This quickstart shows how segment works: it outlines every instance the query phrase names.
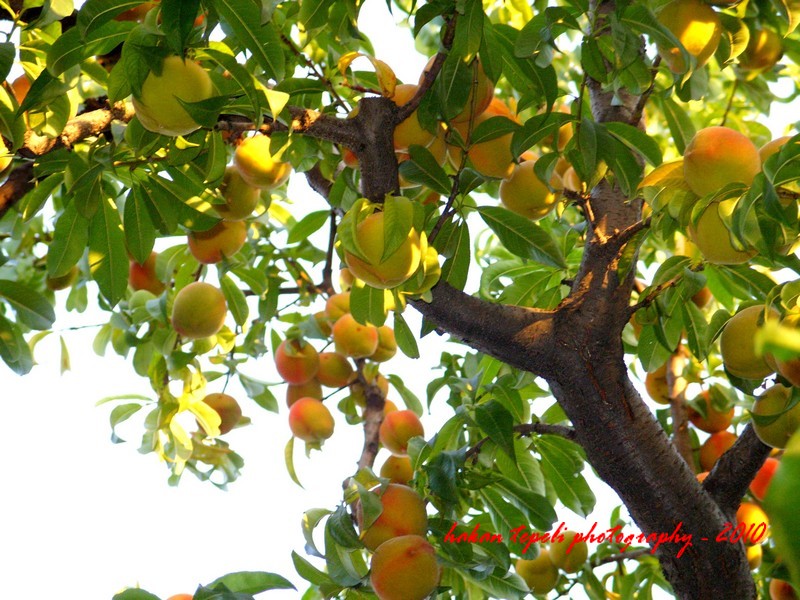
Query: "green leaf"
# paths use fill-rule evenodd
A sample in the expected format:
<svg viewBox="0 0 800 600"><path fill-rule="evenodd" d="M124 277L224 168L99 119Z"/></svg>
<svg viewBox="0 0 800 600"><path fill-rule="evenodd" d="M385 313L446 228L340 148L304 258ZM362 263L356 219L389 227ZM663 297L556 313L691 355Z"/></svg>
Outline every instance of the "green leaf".
<svg viewBox="0 0 800 600"><path fill-rule="evenodd" d="M223 23L229 27L243 46L252 53L255 60L264 70L268 77L279 81L285 77L285 60L280 39L272 23L262 24L260 5L253 0L215 0L215 7L218 12Z"/></svg>
<svg viewBox="0 0 800 600"><path fill-rule="evenodd" d="M160 600L159 597L144 590L130 588L132 589L127 589L113 596L112 600Z"/></svg>
<svg viewBox="0 0 800 600"><path fill-rule="evenodd" d="M508 501L497 491L491 487L487 487L482 489L480 493L487 506L488 510L497 533L501 534L505 540L509 539L511 531L522 525L527 525L528 521L525 515L518 508Z"/></svg>
<svg viewBox="0 0 800 600"><path fill-rule="evenodd" d="M332 585L333 581L328 574L316 568L309 562L294 551L292 551L292 558L294 566L298 574L304 579L317 586L328 585Z"/></svg>
<svg viewBox="0 0 800 600"><path fill-rule="evenodd" d="M638 128L619 122L609 122L604 124L606 129L616 138L631 149L636 151L652 165L657 166L661 163L663 159L660 147L654 139Z"/></svg>
<svg viewBox="0 0 800 600"><path fill-rule="evenodd" d="M66 275L82 256L88 244L89 238L89 221L80 215L74 205L70 204L65 209L56 223L53 238L47 253L47 268L49 277L57 277Z"/></svg>
<svg viewBox="0 0 800 600"><path fill-rule="evenodd" d="M595 497L585 480L580 474L583 464L583 459L572 448L574 444L551 436L543 435L537 439L536 446L541 456L541 464L544 475L553 486L559 499L568 508L581 517L587 517L591 512L595 503Z"/></svg>
<svg viewBox="0 0 800 600"><path fill-rule="evenodd" d="M287 238L287 244L293 244L306 240L312 234L319 230L328 220L331 214L329 210L323 210L310 213L305 216L292 227Z"/></svg>
<svg viewBox="0 0 800 600"><path fill-rule="evenodd" d="M0 45L0 80L6 80L13 65L16 54L16 45L11 42L2 42Z"/></svg>
<svg viewBox="0 0 800 600"><path fill-rule="evenodd" d="M406 322L400 313L394 312L394 329L395 337L398 347L404 354L410 358L415 359L420 357L420 355L416 339Z"/></svg>
<svg viewBox="0 0 800 600"><path fill-rule="evenodd" d="M456 26L455 37L453 41L453 49L462 56L470 58L476 54L480 48L483 36L485 16L481 0L466 0L463 4L463 9L456 22Z"/></svg>
<svg viewBox="0 0 800 600"><path fill-rule="evenodd" d="M90 34L96 29L109 22L116 16L129 9L140 6L142 4L141 0L86 0L78 13L77 26L78 29L84 37Z"/></svg>
<svg viewBox="0 0 800 600"><path fill-rule="evenodd" d="M304 0L300 5L298 20L305 26L306 30L315 29L324 25L328 22L328 15L330 7L333 3L333 0Z"/></svg>
<svg viewBox="0 0 800 600"><path fill-rule="evenodd" d="M515 459L514 436L513 428L514 422L512 414L500 403L494 400L490 400L489 402L478 405L475 409L475 419L477 424L490 440L497 444L511 459Z"/></svg>
<svg viewBox="0 0 800 600"><path fill-rule="evenodd" d="M231 79L237 83L245 93L252 107L252 115L247 115L254 119L261 115L261 106L260 97L257 91L253 75L243 66L238 63L234 57L228 54L214 50L206 49L205 52L209 57L226 70L230 75Z"/></svg>
<svg viewBox="0 0 800 600"><path fill-rule="evenodd" d="M226 299L228 308L237 325L242 326L246 323L249 315L249 310L244 292L238 286L229 276L225 275L220 278L221 289Z"/></svg>
<svg viewBox="0 0 800 600"><path fill-rule="evenodd" d="M134 23L111 21L96 29L83 39L80 31L76 28L70 29L60 36L50 47L47 52L47 69L52 75L57 77L70 68L77 65L87 57L108 53L126 40L134 25Z"/></svg>
<svg viewBox="0 0 800 600"><path fill-rule="evenodd" d="M194 23L200 8L200 0L161 0L161 29L164 34L169 48L176 54L182 54L194 28Z"/></svg>
<svg viewBox="0 0 800 600"><path fill-rule="evenodd" d="M105 197L91 222L89 236L90 263L89 267L93 278L97 283L101 293L113 307L127 294L129 263L125 243L125 238L118 210L111 198Z"/></svg>
<svg viewBox="0 0 800 600"><path fill-rule="evenodd" d="M463 290L467 281L471 259L471 250L469 229L465 221L461 220L456 222L451 220L446 223L436 241L437 248L441 248L441 253L447 257L442 267L441 279L456 288Z"/></svg>
<svg viewBox="0 0 800 600"><path fill-rule="evenodd" d="M28 221L38 213L53 193L63 181L64 177L62 173L54 173L38 183L31 191L26 194L20 202L20 210L23 220Z"/></svg>
<svg viewBox="0 0 800 600"><path fill-rule="evenodd" d="M18 320L33 329L44 330L51 328L55 320L55 313L53 307L45 297L36 291L18 282L0 279L0 296L8 302L15 310Z"/></svg>
<svg viewBox="0 0 800 600"><path fill-rule="evenodd" d="M371 324L376 326L380 326L384 324L386 316L384 308L384 301L385 295L384 290L374 288L366 284L362 285L354 285L350 291L350 310L355 320L362 324Z"/></svg>
<svg viewBox="0 0 800 600"><path fill-rule="evenodd" d="M218 585L223 585L231 592L245 594L258 594L269 590L278 589L289 589L296 590L295 586L285 578L277 574L266 572L257 572L239 572L226 574L216 579L206 587L213 588Z"/></svg>
<svg viewBox="0 0 800 600"><path fill-rule="evenodd" d="M240 382L249 397L255 401L260 406L266 410L277 413L278 411L278 402L266 383L246 376L239 372L238 374Z"/></svg>
<svg viewBox="0 0 800 600"><path fill-rule="evenodd" d="M139 264L143 264L150 255L153 249L156 236L156 232L146 203L142 200L141 195L136 195L135 188L127 194L124 207L124 229L127 249L133 257Z"/></svg>
<svg viewBox="0 0 800 600"><path fill-rule="evenodd" d="M24 375L30 372L33 367L34 363L30 348L26 342L19 327L1 315L0 316L0 356L10 369L19 375Z"/></svg>
<svg viewBox="0 0 800 600"><path fill-rule="evenodd" d="M688 143L694 136L696 131L691 119L685 109L670 98L657 95L654 98L656 104L660 109L664 116L675 146L678 153L683 154Z"/></svg>
<svg viewBox="0 0 800 600"><path fill-rule="evenodd" d="M393 374L391 374L386 377L400 395L406 407L418 416L422 416L423 412L423 408L418 398L406 386L402 378Z"/></svg>
<svg viewBox="0 0 800 600"><path fill-rule="evenodd" d="M402 162L399 166L400 175L412 183L417 183L446 196L450 194L452 184L449 177L428 149L418 145L412 145L409 149L410 159Z"/></svg>
<svg viewBox="0 0 800 600"><path fill-rule="evenodd" d="M458 503L459 499L458 474L464 467L466 452L465 448L457 451L441 452L437 454L423 465L423 469L428 477L428 484L432 492L447 502L454 504Z"/></svg>
<svg viewBox="0 0 800 600"><path fill-rule="evenodd" d="M514 254L523 258L528 258L558 268L567 268L561 248L547 232L535 223L502 207L479 207L478 211L484 221L498 237L505 247Z"/></svg>
<svg viewBox="0 0 800 600"><path fill-rule="evenodd" d="M605 124L597 127L598 141L598 154L605 161L616 177L616 181L626 196L630 197L636 190L643 176L643 169L631 151L622 143L605 131Z"/></svg>
<svg viewBox="0 0 800 600"><path fill-rule="evenodd" d="M331 524L330 519L326 522L324 539L325 541L325 553L327 570L332 580L336 583L346 587L350 587L354 586L360 582L364 574L358 573L353 562L353 558L349 552L338 544L334 538L331 531ZM360 549L354 552L360 555L361 551Z"/></svg>
<svg viewBox="0 0 800 600"><path fill-rule="evenodd" d="M519 129L519 125L510 119L504 116L493 116L479 123L470 136L470 142L472 145L484 142L504 136L515 132Z"/></svg>

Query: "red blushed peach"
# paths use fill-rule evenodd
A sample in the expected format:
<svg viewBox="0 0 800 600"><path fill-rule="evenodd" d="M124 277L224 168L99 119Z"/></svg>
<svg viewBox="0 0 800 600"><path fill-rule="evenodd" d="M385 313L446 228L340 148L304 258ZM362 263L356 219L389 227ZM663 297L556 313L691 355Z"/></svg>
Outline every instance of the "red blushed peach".
<svg viewBox="0 0 800 600"><path fill-rule="evenodd" d="M750 485L750 491L759 501L763 501L775 472L780 464L779 460L769 456L757 473Z"/></svg>
<svg viewBox="0 0 800 600"><path fill-rule="evenodd" d="M221 421L219 426L220 434L226 434L234 428L242 418L242 410L238 403L232 396L222 393L210 393L202 401L219 414Z"/></svg>
<svg viewBox="0 0 800 600"><path fill-rule="evenodd" d="M221 221L207 231L193 231L188 234L188 245L191 253L201 264L214 264L231 257L243 247L247 237L247 225L240 221Z"/></svg>
<svg viewBox="0 0 800 600"><path fill-rule="evenodd" d="M304 384L288 384L286 392L286 401L287 407L291 407L298 400L305 397L310 397L321 401L323 396L321 384L317 378L313 378Z"/></svg>
<svg viewBox="0 0 800 600"><path fill-rule="evenodd" d="M369 358L376 362L384 362L389 360L397 353L397 345L394 332L392 328L386 325L378 327L378 346L376 350Z"/></svg>
<svg viewBox="0 0 800 600"><path fill-rule="evenodd" d="M130 261L129 274L129 284L135 291L142 290L147 290L155 295L159 295L165 290L165 284L157 278L155 267L156 265L157 254L153 251L146 260L144 264L140 264L134 260Z"/></svg>
<svg viewBox="0 0 800 600"><path fill-rule="evenodd" d="M436 558L435 549L424 537L416 535L405 535L387 541L378 548L372 557L370 575L370 582L379 600L423 600L431 595L437 588L441 573Z"/></svg>
<svg viewBox="0 0 800 600"><path fill-rule="evenodd" d="M319 357L315 348L308 342L297 340L283 340L275 352L275 362L278 373L287 383L296 384L303 384L315 377L319 369Z"/></svg>
<svg viewBox="0 0 800 600"><path fill-rule="evenodd" d="M787 581L777 579L773 579L770 581L769 588L770 600L798 600L800 597L792 585L792 584Z"/></svg>
<svg viewBox="0 0 800 600"><path fill-rule="evenodd" d="M320 365L317 377L320 383L326 387L339 388L349 384L353 380L355 373L351 363L345 356L337 352L323 352L319 354Z"/></svg>
<svg viewBox="0 0 800 600"><path fill-rule="evenodd" d="M326 301L325 313L332 323L335 323L342 315L350 313L350 292L342 292L330 296Z"/></svg>
<svg viewBox="0 0 800 600"><path fill-rule="evenodd" d="M413 469L411 465L410 458L406 456L402 457L392 455L384 462L380 469L380 477L389 479L393 483L405 485L413 478Z"/></svg>
<svg viewBox="0 0 800 600"><path fill-rule="evenodd" d="M371 325L363 325L357 322L349 312L338 319L332 329L332 336L337 352L353 358L366 358L373 354L378 346L378 333L377 328Z"/></svg>
<svg viewBox="0 0 800 600"><path fill-rule="evenodd" d="M290 407L289 414L289 425L293 435L297 438L310 443L319 443L331 437L334 429L334 420L328 408L319 400L312 398L301 398Z"/></svg>
<svg viewBox="0 0 800 600"><path fill-rule="evenodd" d="M699 455L700 465L704 471L711 471L714 465L717 461L736 441L737 437L734 433L727 431L721 431L711 435L701 446Z"/></svg>
<svg viewBox="0 0 800 600"><path fill-rule="evenodd" d="M423 426L418 416L412 410L400 410L386 414L379 430L379 436L381 444L394 455L403 456L407 454L408 441L412 438L418 436L424 436L424 431Z"/></svg>
<svg viewBox="0 0 800 600"><path fill-rule="evenodd" d="M705 416L693 408L688 408L688 416L692 424L699 429L708 433L715 433L727 429L731 424L734 414L734 408L732 407L725 411L719 411L714 408L711 402L711 398L708 391L703 391L698 399L702 402L705 408Z"/></svg>
<svg viewBox="0 0 800 600"><path fill-rule="evenodd" d="M731 183L736 182L750 185L757 173L761 171L761 161L758 149L749 138L737 131L726 127L716 126L704 128L698 131L687 146L684 155L684 179L694 193L701 197L716 191Z"/></svg>
<svg viewBox="0 0 800 600"><path fill-rule="evenodd" d="M361 531L361 540L367 548L373 551L386 541L395 537L409 534L424 535L427 531L427 515L424 501L415 490L405 485L390 483L385 489L381 495L382 512L376 520L366 527L361 503L359 502L356 509L357 520ZM371 491L379 491L378 487Z"/></svg>
<svg viewBox="0 0 800 600"><path fill-rule="evenodd" d="M227 303L221 291L212 285L204 282L194 282L184 287L176 294L173 304L171 322L174 330L183 337L189 339L205 338L216 334L222 328L227 312Z"/></svg>

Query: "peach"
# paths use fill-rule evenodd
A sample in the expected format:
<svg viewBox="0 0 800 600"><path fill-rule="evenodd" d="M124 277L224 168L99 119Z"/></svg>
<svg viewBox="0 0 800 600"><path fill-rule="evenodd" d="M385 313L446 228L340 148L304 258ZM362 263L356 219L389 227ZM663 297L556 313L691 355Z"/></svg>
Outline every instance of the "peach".
<svg viewBox="0 0 800 600"><path fill-rule="evenodd" d="M723 208L723 203L713 202L706 207L695 225L690 225L687 229L687 234L689 238L697 247L705 260L713 264L730 265L747 263L757 252L753 249L740 250L734 246L731 238L732 234L723 221L720 212ZM723 210L728 210L727 204Z"/></svg>
<svg viewBox="0 0 800 600"><path fill-rule="evenodd" d="M208 337L214 335L222 329L227 312L227 304L224 296L220 290L212 285L204 282L193 282L184 287L176 294L173 304L171 319L173 329L184 338L193 339Z"/></svg>
<svg viewBox="0 0 800 600"><path fill-rule="evenodd" d="M787 411L792 394L792 390L780 384L772 386L763 394L756 399L751 411L754 416L765 417L776 417L770 423L760 423L754 418L752 422L756 434L763 443L774 448L784 449L794 433L800 426L800 402Z"/></svg>
<svg viewBox="0 0 800 600"><path fill-rule="evenodd" d="M394 145L396 151L406 151L412 145L429 146L437 135L424 129L418 120L417 111L414 111L407 119L397 125L394 131L393 137ZM391 99L399 106L408 103L417 92L418 86L413 84L401 84L396 86L394 95Z"/></svg>
<svg viewBox="0 0 800 600"><path fill-rule="evenodd" d="M714 126L698 130L686 148L684 154L684 179L694 193L702 197L717 191L731 183L752 184L754 178L761 170L761 162L759 152L751 140L741 133L728 127Z"/></svg>
<svg viewBox="0 0 800 600"><path fill-rule="evenodd" d="M354 358L365 358L371 356L378 348L378 329L372 325L363 325L357 322L349 312L338 319L332 329L332 335L336 350L341 354Z"/></svg>
<svg viewBox="0 0 800 600"><path fill-rule="evenodd" d="M201 264L215 264L236 254L245 244L247 237L247 225L241 221L220 221L210 229L205 231L191 231L188 235L188 244L190 252Z"/></svg>
<svg viewBox="0 0 800 600"><path fill-rule="evenodd" d="M306 382L301 384L288 384L286 392L286 401L287 407L290 407L298 400L305 397L310 397L321 401L323 397L322 388L320 382L317 378L313 378Z"/></svg>
<svg viewBox="0 0 800 600"><path fill-rule="evenodd" d="M563 534L563 541L550 542L550 559L552 563L566 573L574 573L581 569L588 557L588 544L584 541L574 541L578 533L574 531L565 530Z"/></svg>
<svg viewBox="0 0 800 600"><path fill-rule="evenodd" d="M375 288L387 289L399 286L410 278L419 266L421 258L420 238L418 232L412 227L401 245L390 256L384 256L385 245L384 230L384 212L374 212L356 226L356 241L364 258L345 251L345 260L350 271L358 278Z"/></svg>
<svg viewBox="0 0 800 600"><path fill-rule="evenodd" d="M749 488L754 497L760 501L763 501L775 472L780 464L779 460L772 457L768 457L750 484Z"/></svg>
<svg viewBox="0 0 800 600"><path fill-rule="evenodd" d="M320 364L317 376L320 383L327 387L340 388L349 384L355 378L355 373L352 365L347 357L337 352L323 352L318 355Z"/></svg>
<svg viewBox="0 0 800 600"><path fill-rule="evenodd" d="M223 393L212 393L205 396L203 402L219 414L221 421L219 426L220 434L225 434L232 430L239 422L242 417L242 411L237 401L230 395Z"/></svg>
<svg viewBox="0 0 800 600"><path fill-rule="evenodd" d="M423 600L431 595L437 588L441 573L433 546L423 537L418 535L405 535L388 540L375 551L370 564L370 583L379 600Z"/></svg>
<svg viewBox="0 0 800 600"><path fill-rule="evenodd" d="M356 509L356 515L361 533L361 540L367 548L373 551L386 541L399 536L414 534L424 536L427 531L427 515L424 501L416 491L405 485L390 483L385 487L383 492L380 496L382 511L376 520L369 525L365 524L362 506L360 501ZM380 488L374 488L372 492L378 492Z"/></svg>
<svg viewBox="0 0 800 600"><path fill-rule="evenodd" d="M270 152L270 137L258 134L243 140L234 153L234 164L239 171L242 177L248 184L257 188L269 190L280 186L287 180L291 172L291 165L276 159Z"/></svg>
<svg viewBox="0 0 800 600"><path fill-rule="evenodd" d="M666 363L654 371L647 373L645 380L645 387L648 394L652 400L660 404L670 404L668 384L667 386L666 371L667 366ZM675 393L680 394L686 390L688 383L684 377L677 377L675 384Z"/></svg>
<svg viewBox="0 0 800 600"><path fill-rule="evenodd" d="M708 433L714 433L727 429L731 424L734 414L734 408L732 407L724 411L719 411L712 405L710 392L704 390L694 401L703 405L705 416L692 407L688 407L688 416L692 424L699 429Z"/></svg>
<svg viewBox="0 0 800 600"><path fill-rule="evenodd" d="M549 188L535 173L535 160L527 160L516 165L509 177L501 182L499 192L501 202L510 210L532 220L537 220L543 218L555 208L558 200L558 194ZM549 183L555 189L561 187L561 179L554 173Z"/></svg>
<svg viewBox="0 0 800 600"><path fill-rule="evenodd" d="M226 203L213 205L218 214L226 221L239 221L248 218L255 209L260 198L260 190L245 181L236 167L228 166L219 189Z"/></svg>
<svg viewBox="0 0 800 600"><path fill-rule="evenodd" d="M398 410L385 415L384 419L380 427L379 436L381 444L394 455L403 456L407 454L408 441L412 438L418 436L424 436L424 428L418 416L412 410Z"/></svg>
<svg viewBox="0 0 800 600"><path fill-rule="evenodd" d="M766 514L761 507L754 503L748 502L742 502L736 512L736 520L738 524L743 524L747 526L747 530L750 530L752 537L756 538L755 543L762 543L766 538L766 530L769 526L769 520ZM743 538L746 545L754 545L749 536ZM767 527L759 529L758 526L763 524Z"/></svg>
<svg viewBox="0 0 800 600"><path fill-rule="evenodd" d="M471 87L468 98L462 110L455 116L449 120L453 123L468 122L473 113L477 116L486 110L493 98L494 94L494 83L488 77L479 59L476 58L469 66L473 75ZM423 82L426 72L430 69L435 59L435 55L427 63L420 78L419 83Z"/></svg>
<svg viewBox="0 0 800 600"><path fill-rule="evenodd" d="M133 104L137 117L144 128L162 135L173 136L187 135L201 127L183 107L178 99L188 103L205 100L211 97L214 92L212 81L208 73L197 63L179 56L174 55L165 58L158 73L151 71L143 83L139 94L133 96Z"/></svg>
<svg viewBox="0 0 800 600"><path fill-rule="evenodd" d="M378 346L375 352L368 357L373 361L378 362L384 362L390 360L396 353L398 348L393 329L387 325L378 327Z"/></svg>
<svg viewBox="0 0 800 600"><path fill-rule="evenodd" d="M24 74L16 78L11 84L12 92L19 105L22 104L31 86L31 80Z"/></svg>
<svg viewBox="0 0 800 600"><path fill-rule="evenodd" d="M782 136L765 143L759 150L759 154L762 164L763 165L769 157L779 152L783 146L790 140L792 136Z"/></svg>
<svg viewBox="0 0 800 600"><path fill-rule="evenodd" d="M140 264L134 260L130 261L129 272L129 283L133 290L146 290L156 295L160 295L164 290L166 286L163 282L159 280L156 274L156 265L157 255L155 252L151 252L144 264Z"/></svg>
<svg viewBox="0 0 800 600"><path fill-rule="evenodd" d="M708 305L711 300L713 296L710 290L707 286L705 286L702 288L691 297L692 302L699 308L703 308Z"/></svg>
<svg viewBox="0 0 800 600"><path fill-rule="evenodd" d="M297 438L310 443L319 443L331 437L334 429L334 420L328 408L319 400L309 397L300 399L289 408L289 425L293 435Z"/></svg>
<svg viewBox="0 0 800 600"><path fill-rule="evenodd" d="M744 51L738 58L738 64L740 69L751 71L763 71L772 67L779 61L783 54L783 45L781 36L771 29L757 29L751 30L748 44Z"/></svg>
<svg viewBox="0 0 800 600"><path fill-rule="evenodd" d="M540 547L538 557L532 560L522 559L518 559L515 564L515 571L526 583L529 587L531 592L536 595L545 594L554 589L559 577L559 569L551 562L549 550L544 547Z"/></svg>
<svg viewBox="0 0 800 600"><path fill-rule="evenodd" d="M511 175L514 168L514 157L511 151L512 133L489 140L469 145L467 156L474 169L486 177L503 179ZM493 98L487 110L474 118L473 130L481 123L494 116L504 116L518 123L518 120L509 107L497 98ZM448 149L451 161L458 166L461 162L462 150L451 144ZM454 123L453 126L459 133L463 141L467 142L469 122L465 123Z"/></svg>
<svg viewBox="0 0 800 600"><path fill-rule="evenodd" d="M116 16L114 20L121 21L132 21L141 22L149 11L156 6L156 2L144 2L139 5L124 11Z"/></svg>
<svg viewBox="0 0 800 600"><path fill-rule="evenodd" d="M734 433L727 431L723 431L712 434L700 447L699 457L701 468L705 471L711 471L714 465L717 461L736 441L737 437Z"/></svg>
<svg viewBox="0 0 800 600"><path fill-rule="evenodd" d="M380 469L380 477L389 479L393 483L405 485L413 478L413 470L409 456L398 456L392 455L384 462Z"/></svg>
<svg viewBox="0 0 800 600"><path fill-rule="evenodd" d="M287 339L281 342L275 352L274 358L277 371L284 381L291 384L302 384L306 383L315 377L319 369L319 356L316 350L310 343L298 339L291 340Z"/></svg>
<svg viewBox="0 0 800 600"><path fill-rule="evenodd" d="M335 323L342 315L350 313L350 292L342 292L340 293L334 294L326 300L325 313L332 323Z"/></svg>
<svg viewBox="0 0 800 600"><path fill-rule="evenodd" d="M765 313L764 306L757 305L742 309L733 316L725 325L720 336L720 351L725 368L733 375L744 379L761 380L775 371L768 365L763 356L758 356L755 351L754 338L757 331L765 318L775 319L779 318L779 314L776 310L771 308Z"/></svg>
<svg viewBox="0 0 800 600"><path fill-rule="evenodd" d="M696 58L698 68L702 67L710 59L720 42L722 31L720 16L709 6L699 0L674 0L665 6L658 14L658 20L675 35L689 54ZM659 45L658 50L664 61L673 72L680 73L685 72L688 68L678 47L668 47Z"/></svg>
<svg viewBox="0 0 800 600"><path fill-rule="evenodd" d="M773 579L770 581L769 588L770 600L799 600L800 597L790 582L778 579Z"/></svg>
<svg viewBox="0 0 800 600"><path fill-rule="evenodd" d="M755 570L762 564L763 556L763 550L760 544L749 546L746 547L746 556L751 570Z"/></svg>

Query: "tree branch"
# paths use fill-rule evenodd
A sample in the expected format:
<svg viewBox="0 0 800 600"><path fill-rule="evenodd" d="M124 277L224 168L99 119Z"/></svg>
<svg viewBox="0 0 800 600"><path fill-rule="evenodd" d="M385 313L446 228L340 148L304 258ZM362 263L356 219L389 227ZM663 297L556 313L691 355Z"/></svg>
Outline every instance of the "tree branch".
<svg viewBox="0 0 800 600"><path fill-rule="evenodd" d="M569 440L574 441L576 436L574 429L566 426L543 423L529 423L517 425L513 427L513 431L523 437L527 437L533 434L545 435L546 434L559 436ZM466 459L473 458L477 458L484 444L488 442L490 438L486 437L477 442L474 446L467 451L465 455Z"/></svg>
<svg viewBox="0 0 800 600"><path fill-rule="evenodd" d="M685 361L680 345L670 356L666 365L666 378L673 428L673 442L678 452L694 471L694 462L689 434L687 409L686 411L684 389L680 389L677 384L682 378Z"/></svg>

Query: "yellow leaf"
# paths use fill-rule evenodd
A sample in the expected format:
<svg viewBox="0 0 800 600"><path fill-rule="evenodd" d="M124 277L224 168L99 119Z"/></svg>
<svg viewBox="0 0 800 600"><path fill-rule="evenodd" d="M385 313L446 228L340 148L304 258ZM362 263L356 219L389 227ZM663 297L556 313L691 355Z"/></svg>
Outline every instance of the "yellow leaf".
<svg viewBox="0 0 800 600"><path fill-rule="evenodd" d="M665 163L656 168L643 179L639 186L640 189L647 187L665 187L670 186L685 185L683 173L683 158L678 160Z"/></svg>

